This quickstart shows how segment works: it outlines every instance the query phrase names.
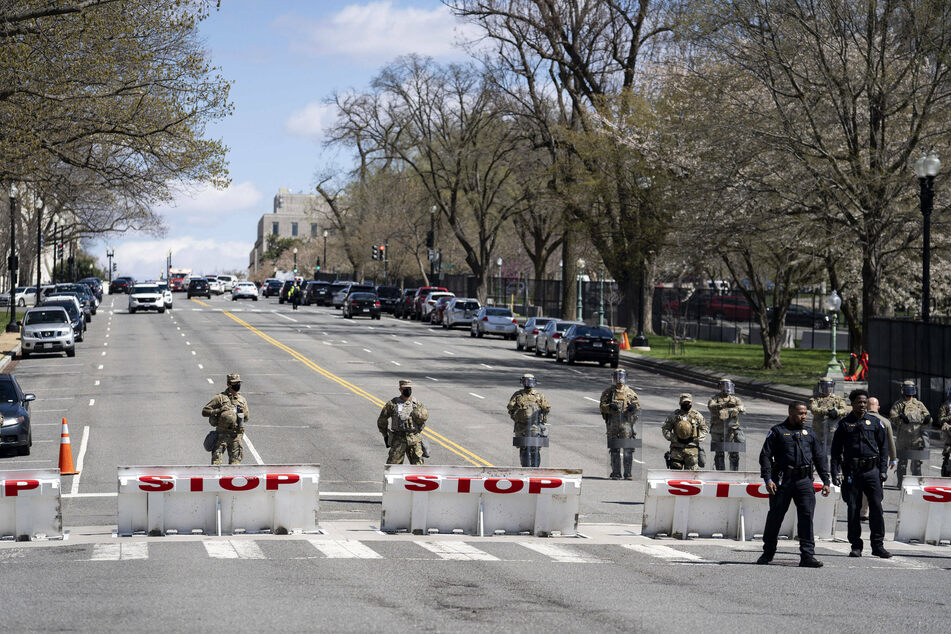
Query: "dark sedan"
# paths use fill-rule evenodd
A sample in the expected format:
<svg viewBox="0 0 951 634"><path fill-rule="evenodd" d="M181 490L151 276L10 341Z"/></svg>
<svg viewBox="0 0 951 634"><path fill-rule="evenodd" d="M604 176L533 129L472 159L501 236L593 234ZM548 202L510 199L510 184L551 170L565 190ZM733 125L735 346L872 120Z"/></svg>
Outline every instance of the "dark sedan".
<svg viewBox="0 0 951 634"><path fill-rule="evenodd" d="M399 288L394 286L376 286L376 293L380 301L382 310L391 314L395 312L396 306L402 296L402 294Z"/></svg>
<svg viewBox="0 0 951 634"><path fill-rule="evenodd" d="M809 308L795 304L793 304L788 307L785 318L785 324L789 326L797 326L806 328L825 329L830 328L831 324L831 320L828 313L813 310ZM767 308L767 314L771 319L773 310L771 306Z"/></svg>
<svg viewBox="0 0 951 634"><path fill-rule="evenodd" d="M192 278L189 282L187 289L187 298L189 299L195 296L204 296L210 300L211 296L211 292L210 285L206 279L202 278Z"/></svg>
<svg viewBox="0 0 951 634"><path fill-rule="evenodd" d="M280 294L281 289L283 285L283 281L279 280L269 280L263 290L263 295L266 297L276 296Z"/></svg>
<svg viewBox="0 0 951 634"><path fill-rule="evenodd" d="M0 378L0 413L3 417L2 424L0 428L0 447L13 449L20 455L29 455L32 444L32 438L30 420L30 403L36 399L33 394L24 393L13 375L3 374Z"/></svg>
<svg viewBox="0 0 951 634"><path fill-rule="evenodd" d="M612 368L617 368L619 363L619 343L610 330L603 327L577 324L568 328L556 344L555 359L557 363L566 360L569 365L573 365L578 361L596 361L603 366L610 363Z"/></svg>
<svg viewBox="0 0 951 634"><path fill-rule="evenodd" d="M378 320L381 319L381 308L379 299L375 293L365 292L356 292L349 295L343 307L343 317L351 319L357 316L363 316Z"/></svg>
<svg viewBox="0 0 951 634"><path fill-rule="evenodd" d="M128 293L134 284L134 279L129 277L118 277L110 283L109 292L111 294L124 293Z"/></svg>
<svg viewBox="0 0 951 634"><path fill-rule="evenodd" d="M394 310L394 316L398 318L408 319L413 299L418 288L408 288L403 291L401 296L395 305Z"/></svg>

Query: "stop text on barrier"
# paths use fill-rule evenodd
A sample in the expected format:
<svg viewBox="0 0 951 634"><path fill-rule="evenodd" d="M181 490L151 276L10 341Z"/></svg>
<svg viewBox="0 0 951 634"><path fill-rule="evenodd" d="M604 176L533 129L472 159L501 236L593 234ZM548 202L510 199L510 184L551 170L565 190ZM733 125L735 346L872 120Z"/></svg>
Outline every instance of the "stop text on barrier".
<svg viewBox="0 0 951 634"><path fill-rule="evenodd" d="M528 494L533 495L562 492L567 484L560 478L533 477L525 478L490 478L455 476L446 477L437 475L417 474L405 475L402 482L405 490L413 492L435 492L473 494L489 493L504 494Z"/></svg>
<svg viewBox="0 0 951 634"><path fill-rule="evenodd" d="M137 489L146 492L241 492L250 491L262 488L267 491L277 491L280 487L296 489L302 488L301 478L299 474L287 473L270 473L263 476L194 476L178 477L171 475L145 475L139 476L123 486L135 485Z"/></svg>
<svg viewBox="0 0 951 634"><path fill-rule="evenodd" d="M667 488L667 494L675 496L695 496L725 498L748 497L765 499L770 497L764 483L728 482L705 482L698 480L687 480L673 479L665 481ZM814 482L813 487L815 491L821 491L822 483Z"/></svg>

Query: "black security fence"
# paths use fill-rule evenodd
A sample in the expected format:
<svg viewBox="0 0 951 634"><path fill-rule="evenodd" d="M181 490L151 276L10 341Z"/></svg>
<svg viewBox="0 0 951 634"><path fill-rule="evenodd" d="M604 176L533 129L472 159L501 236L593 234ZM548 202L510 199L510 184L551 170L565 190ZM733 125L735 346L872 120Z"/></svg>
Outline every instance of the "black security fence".
<svg viewBox="0 0 951 634"><path fill-rule="evenodd" d="M919 397L935 417L951 385L951 326L948 322L930 323L911 320L878 318L870 320L868 338L869 368L869 392L881 400L883 412L901 397L901 383L905 380L914 380L918 383Z"/></svg>

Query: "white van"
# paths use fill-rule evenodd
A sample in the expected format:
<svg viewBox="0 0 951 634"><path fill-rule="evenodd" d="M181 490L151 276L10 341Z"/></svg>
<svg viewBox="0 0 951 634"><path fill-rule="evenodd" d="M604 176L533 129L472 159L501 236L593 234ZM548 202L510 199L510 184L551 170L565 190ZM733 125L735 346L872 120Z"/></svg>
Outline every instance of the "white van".
<svg viewBox="0 0 951 634"><path fill-rule="evenodd" d="M234 276L230 275L217 275L217 279L221 284L222 288L222 292L230 292L232 291L237 280Z"/></svg>

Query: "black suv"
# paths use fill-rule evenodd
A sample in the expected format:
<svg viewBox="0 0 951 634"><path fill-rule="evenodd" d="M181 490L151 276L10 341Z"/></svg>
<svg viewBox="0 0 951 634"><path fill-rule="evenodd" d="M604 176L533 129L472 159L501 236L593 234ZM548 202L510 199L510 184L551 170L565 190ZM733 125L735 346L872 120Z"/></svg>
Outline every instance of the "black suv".
<svg viewBox="0 0 951 634"><path fill-rule="evenodd" d="M118 277L110 283L109 292L110 294L125 293L129 293L134 283L134 279L129 277Z"/></svg>
<svg viewBox="0 0 951 634"><path fill-rule="evenodd" d="M326 290L330 287L330 282L316 281L307 282L306 288L303 293L303 305L320 305L326 294Z"/></svg>
<svg viewBox="0 0 951 634"><path fill-rule="evenodd" d="M383 312L394 313L397 305L402 296L402 292L398 287L392 286L376 286L376 292Z"/></svg>
<svg viewBox="0 0 951 634"><path fill-rule="evenodd" d="M271 297L269 296L279 295L282 287L283 286L283 282L279 280L270 280L262 290L265 297Z"/></svg>
<svg viewBox="0 0 951 634"><path fill-rule="evenodd" d="M194 296L204 296L210 300L211 298L211 289L207 280L202 278L192 278L189 282L187 290L187 298L191 298Z"/></svg>

